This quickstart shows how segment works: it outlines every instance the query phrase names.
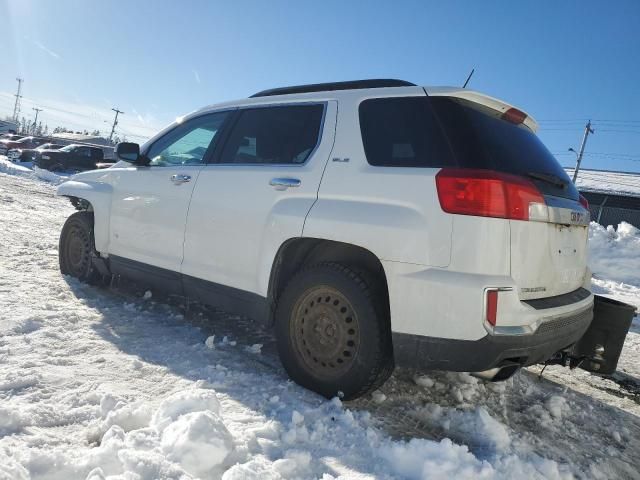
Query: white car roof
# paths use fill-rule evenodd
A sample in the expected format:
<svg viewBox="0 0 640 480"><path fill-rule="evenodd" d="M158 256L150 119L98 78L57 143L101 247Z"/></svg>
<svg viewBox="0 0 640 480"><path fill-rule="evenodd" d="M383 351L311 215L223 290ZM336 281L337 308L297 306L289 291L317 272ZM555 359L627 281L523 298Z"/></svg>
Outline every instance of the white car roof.
<svg viewBox="0 0 640 480"><path fill-rule="evenodd" d="M304 101L321 101L338 100L362 96L366 92L367 96L403 96L418 95L425 90L429 96L445 96L458 98L482 105L502 113L514 108L526 114L526 118L523 123L535 133L538 128L537 122L525 111L506 102L482 93L472 90L455 87L439 86L425 87L409 84L405 86L396 86L372 88L356 88L329 90L321 90L309 92L282 94L271 94L263 96L255 96L209 105L178 118L175 123L168 126L153 137L147 143L152 142L176 123L180 123L185 120L203 113L256 105L279 104Z"/></svg>

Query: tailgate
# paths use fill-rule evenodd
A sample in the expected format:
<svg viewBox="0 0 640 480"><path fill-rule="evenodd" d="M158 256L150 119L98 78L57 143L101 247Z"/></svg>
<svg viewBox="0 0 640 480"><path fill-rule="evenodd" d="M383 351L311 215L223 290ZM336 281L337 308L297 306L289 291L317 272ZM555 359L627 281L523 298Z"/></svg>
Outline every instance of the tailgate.
<svg viewBox="0 0 640 480"><path fill-rule="evenodd" d="M510 220L511 242L511 275L518 287L519 296L521 300L541 298L569 293L581 287L584 283L587 272L587 261L588 251L587 247L589 214L578 202L574 202L573 208L546 207L550 218L546 221L526 221ZM544 210L544 205L538 208Z"/></svg>

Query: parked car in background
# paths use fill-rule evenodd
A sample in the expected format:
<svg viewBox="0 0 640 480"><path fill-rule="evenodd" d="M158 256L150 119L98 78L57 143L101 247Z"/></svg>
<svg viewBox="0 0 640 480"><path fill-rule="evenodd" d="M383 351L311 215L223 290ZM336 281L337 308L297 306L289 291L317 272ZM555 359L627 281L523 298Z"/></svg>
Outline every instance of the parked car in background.
<svg viewBox="0 0 640 480"><path fill-rule="evenodd" d="M25 137L24 136L24 135L15 134L11 133L8 133L0 135L0 141L15 141Z"/></svg>
<svg viewBox="0 0 640 480"><path fill-rule="evenodd" d="M60 149L65 145L50 143L46 143L34 149L25 149L17 148L9 150L7 154L8 159L14 162L30 162L35 161L38 153L47 150L56 150Z"/></svg>
<svg viewBox="0 0 640 480"><path fill-rule="evenodd" d="M22 138L18 140L10 141L12 140L0 140L0 155L7 155L9 150L14 149L34 149L43 144L50 142L50 139L30 136Z"/></svg>
<svg viewBox="0 0 640 480"><path fill-rule="evenodd" d="M80 171L96 169L99 163L103 163L104 159L104 154L101 148L97 147L79 144L72 144L59 149L50 149L37 152L34 162L36 166L52 171L67 170L73 170Z"/></svg>

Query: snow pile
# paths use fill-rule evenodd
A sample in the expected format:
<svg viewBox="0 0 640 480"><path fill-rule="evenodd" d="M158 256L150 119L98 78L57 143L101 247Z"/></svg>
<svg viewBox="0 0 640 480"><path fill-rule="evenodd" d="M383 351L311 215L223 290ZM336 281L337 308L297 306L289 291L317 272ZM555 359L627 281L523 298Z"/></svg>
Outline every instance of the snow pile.
<svg viewBox="0 0 640 480"><path fill-rule="evenodd" d="M48 170L44 169L34 166L34 173L36 177L40 179L56 185L61 183L67 180L72 175L68 173L55 173Z"/></svg>
<svg viewBox="0 0 640 480"><path fill-rule="evenodd" d="M640 310L640 230L631 224L624 222L618 225L616 230L613 226L604 227L592 221L590 226L589 235L590 266L593 272L592 287L594 293L611 297L635 306ZM634 338L640 345L640 338L632 331L627 338L628 342L634 342ZM633 323L640 321L637 316ZM637 371L640 375L640 365Z"/></svg>
<svg viewBox="0 0 640 480"><path fill-rule="evenodd" d="M591 222L589 233L590 265L595 277L614 280L636 286L640 286L640 230L629 223L623 222L616 229L612 226L604 227L594 222Z"/></svg>
<svg viewBox="0 0 640 480"><path fill-rule="evenodd" d="M107 395L100 401L101 413L105 417L99 428L111 424L99 438L98 445L79 457L72 452L58 449L22 451L15 451L12 456L0 449L0 462L8 471L30 473L36 478L39 472L56 472L55 478L86 478L103 479L111 475L126 474L140 480L162 478L219 478L224 470L230 466L227 461L235 449L234 440L220 415L220 407L215 391L194 387L171 395L164 399L152 415L148 404L138 404L134 409L122 402L115 402L112 396ZM14 420L13 431L17 431L22 426L15 413L0 412L1 417Z"/></svg>
<svg viewBox="0 0 640 480"><path fill-rule="evenodd" d="M69 173L56 173L34 166L33 170L25 165L27 164L17 164L8 160L6 156L0 156L0 173L22 176L29 178L38 179L57 185L68 179L72 175Z"/></svg>
<svg viewBox="0 0 640 480"><path fill-rule="evenodd" d="M15 175L21 175L32 176L33 171L26 167L12 162L8 160L6 156L0 156L0 173Z"/></svg>

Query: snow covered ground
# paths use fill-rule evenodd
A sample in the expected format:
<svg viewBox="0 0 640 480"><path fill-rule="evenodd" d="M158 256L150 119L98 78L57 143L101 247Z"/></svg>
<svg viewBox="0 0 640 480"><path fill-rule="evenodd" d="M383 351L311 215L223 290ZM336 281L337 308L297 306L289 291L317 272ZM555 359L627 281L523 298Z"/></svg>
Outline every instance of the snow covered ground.
<svg viewBox="0 0 640 480"><path fill-rule="evenodd" d="M428 373L399 369L380 392L353 402L328 401L291 383L280 366L271 334L240 318L196 305L184 305L181 299L158 297L123 284L110 289L88 286L60 275L57 263L58 235L64 220L73 210L67 200L52 196L59 176L15 167L0 159L0 479L89 479L222 478L226 479L331 478L482 478L640 478L637 461L640 456L640 323L635 319L620 364L620 372L612 379L550 366L539 380L540 367L532 367L506 382L489 385L465 374ZM634 228L624 225L616 231L591 226L592 264L595 290L640 306L640 237Z"/></svg>

